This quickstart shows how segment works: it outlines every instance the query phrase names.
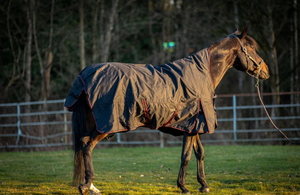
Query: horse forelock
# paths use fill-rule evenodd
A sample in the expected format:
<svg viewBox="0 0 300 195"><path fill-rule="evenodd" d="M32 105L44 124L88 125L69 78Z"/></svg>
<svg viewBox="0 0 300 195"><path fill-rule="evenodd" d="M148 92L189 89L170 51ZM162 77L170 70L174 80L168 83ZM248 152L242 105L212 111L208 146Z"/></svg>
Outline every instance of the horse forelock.
<svg viewBox="0 0 300 195"><path fill-rule="evenodd" d="M259 46L257 42L251 37L247 35L246 34L245 38L248 44L250 44L258 53L259 49Z"/></svg>

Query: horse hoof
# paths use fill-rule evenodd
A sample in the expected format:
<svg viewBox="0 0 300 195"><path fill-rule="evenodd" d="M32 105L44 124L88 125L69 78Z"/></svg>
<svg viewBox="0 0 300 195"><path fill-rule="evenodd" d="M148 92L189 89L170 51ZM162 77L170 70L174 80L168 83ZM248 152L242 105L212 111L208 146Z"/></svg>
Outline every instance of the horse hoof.
<svg viewBox="0 0 300 195"><path fill-rule="evenodd" d="M101 195L101 192L92 184L94 183L92 183L89 190L90 190L90 195Z"/></svg>
<svg viewBox="0 0 300 195"><path fill-rule="evenodd" d="M80 194L81 195L88 195L89 193L89 188L84 184L80 184L78 187Z"/></svg>
<svg viewBox="0 0 300 195"><path fill-rule="evenodd" d="M102 195L101 192L90 192L90 195Z"/></svg>
<svg viewBox="0 0 300 195"><path fill-rule="evenodd" d="M198 190L202 193L206 193L210 192L210 189L206 187L202 187Z"/></svg>
<svg viewBox="0 0 300 195"><path fill-rule="evenodd" d="M190 194L190 191L187 189L185 189L181 191L183 192L181 193L186 194Z"/></svg>

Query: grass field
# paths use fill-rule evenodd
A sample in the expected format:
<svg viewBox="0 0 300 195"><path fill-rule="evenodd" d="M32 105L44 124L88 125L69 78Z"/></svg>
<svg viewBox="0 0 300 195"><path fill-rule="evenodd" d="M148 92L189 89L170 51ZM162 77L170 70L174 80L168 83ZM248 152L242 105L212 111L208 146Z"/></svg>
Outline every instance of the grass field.
<svg viewBox="0 0 300 195"><path fill-rule="evenodd" d="M300 146L204 146L206 155L205 160L205 169L208 183L213 194L300 194ZM179 170L181 149L180 147L165 148L143 147L137 148L124 148L94 149L93 154L94 166L96 177L94 184L101 191L103 195L112 194L179 194L180 192L176 185L177 175ZM71 186L72 174L72 151L61 151L59 152L40 152L28 153L22 152L0 153L0 194L77 194L77 188ZM193 156L188 168L186 182L188 188L192 194L199 194L198 189L200 186L197 182L195 157Z"/></svg>

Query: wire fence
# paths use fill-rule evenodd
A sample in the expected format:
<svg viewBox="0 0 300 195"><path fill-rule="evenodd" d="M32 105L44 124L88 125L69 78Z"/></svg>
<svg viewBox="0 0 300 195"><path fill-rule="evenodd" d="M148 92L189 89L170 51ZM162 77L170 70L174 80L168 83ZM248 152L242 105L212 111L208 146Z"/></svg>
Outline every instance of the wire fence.
<svg viewBox="0 0 300 195"><path fill-rule="evenodd" d="M39 101L33 102L11 103L0 104L0 149L15 149L34 148L57 147L62 147L69 148L72 144L71 119L71 113L66 110L63 106L65 99L59 100ZM262 107L256 99L256 94L243 94L241 95L219 95L217 102L218 121L219 125L214 134L201 136L202 141L208 143L229 144L242 142L246 143L265 142L284 142L285 139L271 126L268 118L263 111ZM289 136L291 140L300 140L300 120L299 110L300 106L299 102L294 103L290 103L289 98L293 95L298 96L300 92L295 92L291 93L280 93L274 94L268 93L262 94L267 102L271 102L272 97L277 96L281 96L281 104L269 104L265 106L271 114L273 120L277 123L281 130ZM98 142L101 145L114 145L118 146L129 145L159 145L161 148L167 145L182 144L181 138L164 134L158 131L145 128L137 128L139 129L125 133L119 133L111 140Z"/></svg>

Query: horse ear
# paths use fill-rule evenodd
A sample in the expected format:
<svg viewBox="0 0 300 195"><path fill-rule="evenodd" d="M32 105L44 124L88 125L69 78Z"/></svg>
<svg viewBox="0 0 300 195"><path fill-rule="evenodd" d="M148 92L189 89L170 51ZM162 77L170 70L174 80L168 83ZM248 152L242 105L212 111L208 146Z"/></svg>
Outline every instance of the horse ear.
<svg viewBox="0 0 300 195"><path fill-rule="evenodd" d="M238 28L236 28L233 33L236 34L238 32Z"/></svg>
<svg viewBox="0 0 300 195"><path fill-rule="evenodd" d="M245 37L247 33L247 26L246 26L243 31L241 35L241 39L245 38Z"/></svg>

